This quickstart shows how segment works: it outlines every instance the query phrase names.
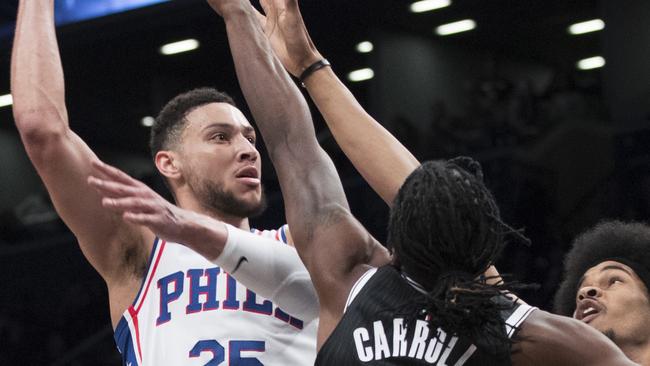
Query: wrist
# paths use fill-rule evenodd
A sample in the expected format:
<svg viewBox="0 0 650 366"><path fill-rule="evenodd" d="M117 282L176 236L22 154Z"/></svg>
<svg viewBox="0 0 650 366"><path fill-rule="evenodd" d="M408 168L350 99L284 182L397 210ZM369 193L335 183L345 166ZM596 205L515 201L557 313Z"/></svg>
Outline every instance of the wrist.
<svg viewBox="0 0 650 366"><path fill-rule="evenodd" d="M310 53L304 57L302 59L299 63L299 72L298 76L302 75L305 71L306 70L315 63L321 60L325 59L320 53L316 52L312 52Z"/></svg>
<svg viewBox="0 0 650 366"><path fill-rule="evenodd" d="M183 236L190 241L185 244L205 257L209 260L213 260L220 255L225 245L227 238L227 230L225 224L221 222L200 214L192 212L192 215L184 218L182 228L184 232Z"/></svg>
<svg viewBox="0 0 650 366"><path fill-rule="evenodd" d="M300 84L304 87L306 87L306 81L315 73L322 69L331 67L330 63L326 58L322 58L314 62L303 71L299 77Z"/></svg>

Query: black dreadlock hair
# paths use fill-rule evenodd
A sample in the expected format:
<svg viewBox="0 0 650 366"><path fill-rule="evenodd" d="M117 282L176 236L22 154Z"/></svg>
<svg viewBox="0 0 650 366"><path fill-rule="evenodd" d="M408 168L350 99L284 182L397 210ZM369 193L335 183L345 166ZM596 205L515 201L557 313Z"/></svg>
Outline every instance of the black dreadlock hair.
<svg viewBox="0 0 650 366"><path fill-rule="evenodd" d="M523 241L530 242L518 231L513 229L501 220L498 207L492 195L483 182L483 175L479 163L468 157L459 157L448 161L433 161L424 163L409 176L399 191L391 211L387 241L389 249L394 252L396 266L404 273L424 287L427 292L425 308L428 312L430 329L442 328L445 332L470 338L476 346L484 351L508 362L510 358L510 342L506 334L505 323L498 312L514 306L513 302L493 301L495 297L503 296L504 292L513 289L514 284L501 282L491 286L482 275L497 258L505 245L505 235L514 234Z"/></svg>
<svg viewBox="0 0 650 366"><path fill-rule="evenodd" d="M559 315L572 316L576 306L576 297L578 290L578 283L588 269L607 260L614 260L626 264L632 268L650 291L650 226L645 223L613 221L604 221L575 238L571 249L565 257L564 266L564 278L555 296L554 303L554 311Z"/></svg>

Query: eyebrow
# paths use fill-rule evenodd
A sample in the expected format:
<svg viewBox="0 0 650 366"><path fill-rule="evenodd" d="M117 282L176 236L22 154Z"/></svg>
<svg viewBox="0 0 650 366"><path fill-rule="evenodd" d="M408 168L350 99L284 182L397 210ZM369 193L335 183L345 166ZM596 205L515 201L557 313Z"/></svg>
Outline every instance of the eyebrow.
<svg viewBox="0 0 650 366"><path fill-rule="evenodd" d="M219 128L220 129L224 129L229 131L233 131L237 128L230 123L220 122L214 122L203 128L203 131L207 131L207 130ZM248 125L242 127L242 133L255 133L255 129L252 126Z"/></svg>
<svg viewBox="0 0 650 366"><path fill-rule="evenodd" d="M628 275L632 276L632 274L627 270L621 266L619 265L608 265L602 269L600 273L604 272L608 270L620 270L628 274ZM578 282L577 288L578 287L579 289L585 279L585 275L583 275Z"/></svg>

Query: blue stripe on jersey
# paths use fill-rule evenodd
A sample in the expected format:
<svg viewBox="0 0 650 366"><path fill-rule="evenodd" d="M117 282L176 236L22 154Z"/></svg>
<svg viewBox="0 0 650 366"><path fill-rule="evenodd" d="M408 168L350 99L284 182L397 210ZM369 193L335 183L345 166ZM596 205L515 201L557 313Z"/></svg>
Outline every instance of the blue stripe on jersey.
<svg viewBox="0 0 650 366"><path fill-rule="evenodd" d="M280 231L280 233L281 241L285 243L286 244L288 244L288 241L286 235L286 230L288 227L288 225L286 224L279 229Z"/></svg>
<svg viewBox="0 0 650 366"><path fill-rule="evenodd" d="M145 273L145 275L142 279L142 284L141 282L140 288L136 296L133 301L132 306L135 306L145 285L145 282L149 273L149 272L153 259L155 253L160 240L157 236L154 240L154 242L148 261L146 266L147 270Z"/></svg>
<svg viewBox="0 0 650 366"><path fill-rule="evenodd" d="M134 347L130 330L128 323L124 317L122 317L119 322L115 330L114 337L118 350L121 354L122 358L122 366L135 366L139 365Z"/></svg>

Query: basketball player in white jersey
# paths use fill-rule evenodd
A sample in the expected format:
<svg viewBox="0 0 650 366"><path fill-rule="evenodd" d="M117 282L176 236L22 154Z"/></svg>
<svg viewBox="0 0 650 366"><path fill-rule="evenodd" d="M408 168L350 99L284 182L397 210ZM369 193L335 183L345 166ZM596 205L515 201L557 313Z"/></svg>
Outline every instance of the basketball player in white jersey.
<svg viewBox="0 0 650 366"><path fill-rule="evenodd" d="M209 260L184 246L163 240L146 227L125 220L101 205L100 195L87 184L87 178L100 159L69 127L64 94L64 82L54 25L54 0L21 0L12 55L11 78L15 122L28 154L44 183L60 216L75 235L84 255L105 281L108 289L110 313L116 341L125 365L293 365L313 362L315 355L316 297L299 274L296 278L302 285L296 288L283 277L268 272L257 280L245 272L256 269L249 266L239 269L236 264ZM255 145L255 132L248 121L227 96L214 90L198 89L175 98L162 113L154 130L154 158L156 166L170 187L178 205L248 231L248 217L263 207L259 157ZM251 287L271 297L279 296L288 298L286 311L237 282L226 270L234 271L253 282ZM260 236L247 236L245 232L242 241L264 241L259 245L273 245ZM228 235L230 241L224 250L229 253L238 250L234 235ZM282 230L266 233L287 242L288 232ZM291 314L288 307L302 313ZM291 302L298 297L302 303ZM295 289L300 295L290 294Z"/></svg>
<svg viewBox="0 0 650 366"><path fill-rule="evenodd" d="M287 216L300 255L310 273L321 302L318 341L321 364L373 364L382 365L405 364L405 357L422 359L419 351L405 356L387 351L388 342L378 334L382 328L375 326L374 353L371 339L356 330L347 334L341 323L350 324L349 317L344 315L346 307L364 302L357 297L350 303L349 298L365 290L351 292L357 285L363 286L361 279L373 276L372 267L382 266L376 273L388 273L386 269L391 260L385 249L375 241L351 215L339 180L331 161L317 144L307 105L296 87L283 70L264 34L264 30L284 33L292 27L303 28L296 0L278 0L266 5L270 20L261 27L248 0L207 0L224 19L240 84L264 138L277 171L282 190L293 194L284 198ZM542 311L528 311L519 328L518 351L512 358L513 363L519 365L550 364L583 365L632 365L617 348L601 334L577 321L551 315ZM485 192L468 197L454 193L452 201L429 202L430 196L424 194L423 213L451 206L456 210L468 210L473 203L480 208L459 216L460 221L472 215L490 228L474 234L467 227L470 222L458 222L468 239L458 241L456 248L475 242L480 235L499 236L506 227L498 218L498 210ZM451 271L443 278L466 278L454 285L450 282L445 291L451 295L444 302L451 307L458 307L477 290L482 303L486 301L484 290L491 286L477 278L490 263L482 253L479 268L472 269L473 277ZM447 281L435 273L435 266L441 266L428 256L408 255L402 248L392 265L402 271L403 283L411 275L426 272L431 265L434 273L423 282L420 291L426 292ZM405 206L391 215L391 229L398 228L401 214L407 212L408 208L423 204L417 195L408 196L410 190L445 191L420 180L431 172L447 169L429 164L427 168L417 170L406 190L399 193ZM451 190L464 190L466 185L480 190L480 174L467 171L450 162L451 170L444 173ZM438 235L427 235L426 226L438 224L426 217L420 219L417 210L407 221L413 223L414 242L410 243L407 235L400 241L406 247L427 241L433 243ZM319 70L327 69L327 63L319 58L303 66L299 73L301 81L308 83ZM335 362L352 359L348 353L335 351L358 341L357 349L360 359L353 363ZM480 254L481 248L479 239L472 252L457 253L458 249L450 249L459 263L465 261L460 257ZM454 315L456 319L477 317L473 312L461 312ZM477 323L465 324L450 320L459 329L477 327ZM430 332L428 337L422 334L413 339L442 340ZM479 286L464 293L463 281ZM489 339L478 339L486 351L491 348ZM488 238L496 247L487 246L485 250L495 250L503 243ZM439 314L427 307L424 314L436 319ZM308 37L304 31L298 35L311 47ZM476 306L479 297L468 300L468 307ZM504 295L493 286L489 294ZM465 364L467 352L456 364ZM456 208L456 199L467 201ZM509 356L498 364L510 364ZM277 26L285 20L290 27ZM438 296L431 292L427 302ZM431 351L439 355L437 346Z"/></svg>

